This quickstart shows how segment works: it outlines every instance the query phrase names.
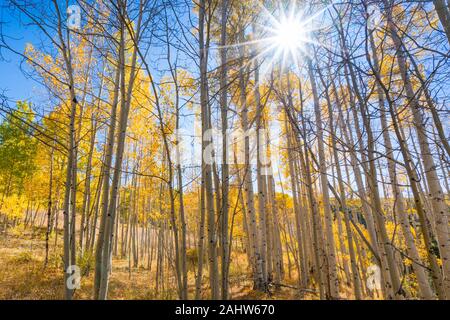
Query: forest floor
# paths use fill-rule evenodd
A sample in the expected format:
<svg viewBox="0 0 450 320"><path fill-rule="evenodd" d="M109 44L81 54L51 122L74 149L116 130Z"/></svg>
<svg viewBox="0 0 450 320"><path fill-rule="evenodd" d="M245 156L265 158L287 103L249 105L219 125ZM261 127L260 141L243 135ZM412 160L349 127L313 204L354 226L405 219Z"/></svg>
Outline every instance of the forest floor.
<svg viewBox="0 0 450 320"><path fill-rule="evenodd" d="M38 228L24 230L21 225L8 231L7 235L0 234L0 299L63 299L64 295L62 264L62 233L58 237L58 242L55 251L54 236L50 240L50 250L49 259L46 267L44 267L45 255L45 230ZM108 299L176 299L175 283L174 279L167 279L172 289L160 290L157 295L155 285L155 266L150 270L143 267L134 268L130 270L128 260L113 258L113 269L110 279ZM314 294L307 294L300 297L292 288L284 287L269 294L260 293L253 290L250 274L245 270L233 270L233 264L230 269L230 293L232 299L315 299ZM82 276L80 289L75 292L75 299L92 299L93 271L88 274ZM191 299L194 295L194 275L192 271L189 276L192 280L189 284L189 295ZM287 286L295 286L296 280L285 281ZM206 286L203 294L209 293ZM208 279L204 278L204 284Z"/></svg>

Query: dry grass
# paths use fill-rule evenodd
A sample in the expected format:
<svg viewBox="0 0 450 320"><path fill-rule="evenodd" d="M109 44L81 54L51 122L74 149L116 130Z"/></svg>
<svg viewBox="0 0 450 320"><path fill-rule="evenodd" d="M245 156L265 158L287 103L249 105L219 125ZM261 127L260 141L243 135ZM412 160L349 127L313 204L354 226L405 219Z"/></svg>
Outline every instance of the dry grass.
<svg viewBox="0 0 450 320"><path fill-rule="evenodd" d="M48 265L44 268L45 252L45 230L39 229L29 230L20 226L13 230L8 230L8 236L0 235L0 299L31 299L35 300L42 299L64 299L62 249L62 234L58 235L58 245L55 251L54 242L54 235L50 240L50 252ZM137 268L128 269L128 260L120 259L113 259L113 271L110 279L108 299L176 299L175 279L169 279L172 289L168 289L155 295L155 265L150 271L141 266ZM270 295L259 292L253 290L246 263L242 253L233 253L230 269L230 292L232 299L254 299L258 300L271 299L306 299L314 297L300 297L295 295L292 289L282 288ZM92 299L93 272L91 271L82 277L81 286L75 293L75 299ZM193 298L195 289L193 267L189 275L189 295ZM208 281L206 272L204 280L204 294L203 298L207 298L207 285Z"/></svg>

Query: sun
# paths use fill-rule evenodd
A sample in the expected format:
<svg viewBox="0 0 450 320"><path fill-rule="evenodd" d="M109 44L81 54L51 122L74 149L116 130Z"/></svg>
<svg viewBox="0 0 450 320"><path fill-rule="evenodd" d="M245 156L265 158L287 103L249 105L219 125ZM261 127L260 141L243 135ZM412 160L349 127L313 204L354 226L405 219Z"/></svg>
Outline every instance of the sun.
<svg viewBox="0 0 450 320"><path fill-rule="evenodd" d="M271 12L262 4L261 34L255 36L257 40L251 44L257 47L258 57L264 57L267 63L267 68L271 69L274 64L281 64L281 68L290 67L297 68L303 57L310 56L310 51L313 46L322 46L323 44L318 42L316 38L316 32L323 27L319 21L322 17L328 6L323 7L322 9L312 13L305 8L297 6L294 0L289 6L279 6L276 10Z"/></svg>
<svg viewBox="0 0 450 320"><path fill-rule="evenodd" d="M252 30L250 40L225 46L230 48L243 46L248 47L253 54L251 59L246 62L244 68L256 61L261 65L260 73L263 77L273 70L275 65L281 66L281 69L290 68L299 68L302 59L306 56L311 58L310 51L315 46L326 46L316 39L316 32L324 28L325 25L318 20L323 20L324 13L329 6L328 4L317 11L312 12L306 8L296 6L296 1L292 1L291 4L286 6L280 5L274 10L266 8L262 2L258 1L261 11L261 18L256 21Z"/></svg>
<svg viewBox="0 0 450 320"><path fill-rule="evenodd" d="M300 50L302 45L303 47L307 39L305 31L306 31L305 26L302 25L299 18L295 17L287 17L276 24L273 29L273 37L274 45L283 51L287 51L292 54L294 54L296 50Z"/></svg>
<svg viewBox="0 0 450 320"><path fill-rule="evenodd" d="M282 66L290 65L297 66L303 56L309 56L310 49L315 45L322 46L323 44L319 43L316 38L316 31L320 30L323 26L320 21L328 6L323 7L322 9L312 13L304 7L300 7L296 6L296 2L292 1L290 5L286 7L281 6L273 12L269 12L263 5L262 9L265 17L263 30L266 32L260 39L264 45L262 52L268 57L272 65L281 62Z"/></svg>

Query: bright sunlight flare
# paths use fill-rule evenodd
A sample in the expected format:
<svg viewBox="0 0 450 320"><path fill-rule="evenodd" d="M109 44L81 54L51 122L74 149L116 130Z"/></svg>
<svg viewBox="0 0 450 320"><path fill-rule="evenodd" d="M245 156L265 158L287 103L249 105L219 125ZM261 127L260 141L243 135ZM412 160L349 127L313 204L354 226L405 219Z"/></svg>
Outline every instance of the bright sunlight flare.
<svg viewBox="0 0 450 320"><path fill-rule="evenodd" d="M315 32L322 28L319 20L327 7L313 13L308 12L301 8L296 6L294 1L292 4L286 7L280 6L275 10L271 10L261 4L261 9L263 18L257 25L253 27L254 38L249 41L229 46L249 46L255 53L253 59L250 59L249 64L256 59L261 59L265 62L261 70L262 75L272 70L274 65L279 64L282 69L288 66L298 67L299 63L304 56L309 56L309 50L311 45L323 46L324 45L315 39Z"/></svg>
<svg viewBox="0 0 450 320"><path fill-rule="evenodd" d="M291 17L279 22L275 30L275 35L274 39L277 47L283 51L295 54L297 50L301 48L305 43L306 36L304 32L306 28L294 17Z"/></svg>
<svg viewBox="0 0 450 320"><path fill-rule="evenodd" d="M272 62L276 62L281 55L283 64L287 62L286 59L293 59L296 63L301 54L306 53L308 42L311 42L310 35L311 37L311 20L306 18L303 12L294 10L296 8L291 6L289 15L287 15L285 11L281 9L279 13L279 17L276 18L272 16L270 20L272 24L266 28L270 36L265 40L271 43L270 49L275 51Z"/></svg>
<svg viewBox="0 0 450 320"><path fill-rule="evenodd" d="M297 49L297 47L303 45L305 35L303 33L304 29L300 22L295 19L290 18L280 22L275 31L276 32L275 39L276 43L284 50L293 51Z"/></svg>

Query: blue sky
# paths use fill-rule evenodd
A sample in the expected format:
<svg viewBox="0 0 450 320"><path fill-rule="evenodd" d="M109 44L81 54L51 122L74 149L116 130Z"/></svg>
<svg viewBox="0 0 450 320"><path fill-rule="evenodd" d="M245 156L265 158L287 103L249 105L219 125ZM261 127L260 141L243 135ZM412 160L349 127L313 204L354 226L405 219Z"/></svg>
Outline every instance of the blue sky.
<svg viewBox="0 0 450 320"><path fill-rule="evenodd" d="M33 93L39 84L25 76L20 67L22 59L14 53L4 48L1 49L0 68L1 75L0 78L0 90L6 94L11 100L32 100L34 95ZM4 7L0 7L0 19L2 23L1 30L4 35L8 35L9 38L5 38L6 42L15 50L23 53L26 43L31 42L36 38L32 27L24 27L19 23L10 15L10 11Z"/></svg>

